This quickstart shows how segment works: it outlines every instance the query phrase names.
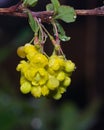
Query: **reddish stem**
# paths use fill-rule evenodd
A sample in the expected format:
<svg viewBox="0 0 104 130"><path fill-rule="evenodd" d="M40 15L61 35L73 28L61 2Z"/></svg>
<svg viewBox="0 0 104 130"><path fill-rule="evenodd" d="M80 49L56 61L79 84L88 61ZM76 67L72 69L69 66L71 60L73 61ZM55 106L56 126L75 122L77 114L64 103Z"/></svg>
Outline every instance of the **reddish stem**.
<svg viewBox="0 0 104 130"><path fill-rule="evenodd" d="M0 8L0 15L7 15L19 17L26 18L29 16L24 12L24 8L21 3L20 1L19 3L13 6L6 8ZM77 15L85 16L89 16L87 15L92 16L104 16L104 6L103 6L96 8L87 10L81 9L83 10L75 10ZM40 18L42 22L49 22L51 21L54 14L54 12L52 11L43 11L37 12L31 11L32 15L35 17Z"/></svg>

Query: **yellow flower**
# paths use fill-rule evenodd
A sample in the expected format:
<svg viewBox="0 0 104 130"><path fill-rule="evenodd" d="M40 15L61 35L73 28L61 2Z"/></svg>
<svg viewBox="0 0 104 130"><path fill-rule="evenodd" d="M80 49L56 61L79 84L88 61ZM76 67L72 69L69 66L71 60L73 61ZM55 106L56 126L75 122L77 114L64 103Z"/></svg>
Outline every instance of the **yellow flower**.
<svg viewBox="0 0 104 130"><path fill-rule="evenodd" d="M30 92L31 90L31 84L27 81L26 81L21 85L20 89L22 93L26 94Z"/></svg>
<svg viewBox="0 0 104 130"><path fill-rule="evenodd" d="M35 85L41 85L45 84L48 79L48 75L47 71L43 68L37 68L37 72L32 80L32 84Z"/></svg>
<svg viewBox="0 0 104 130"><path fill-rule="evenodd" d="M62 94L65 92L66 92L66 88L62 86L61 85L58 89L58 92Z"/></svg>
<svg viewBox="0 0 104 130"><path fill-rule="evenodd" d="M63 95L59 92L57 92L53 97L54 99L59 100L62 96Z"/></svg>
<svg viewBox="0 0 104 130"><path fill-rule="evenodd" d="M48 65L48 58L44 55L40 53L38 53L34 55L31 60L31 64L34 65L38 66L39 67L46 67L44 66Z"/></svg>
<svg viewBox="0 0 104 130"><path fill-rule="evenodd" d="M47 71L50 75L56 75L55 71L50 67L49 68L48 66Z"/></svg>
<svg viewBox="0 0 104 130"><path fill-rule="evenodd" d="M63 68L64 66L64 62L65 64L63 57L62 56L52 55L49 60L49 67L50 67L54 70L56 71Z"/></svg>
<svg viewBox="0 0 104 130"><path fill-rule="evenodd" d="M53 76L49 76L49 80L48 80L46 85L50 90L54 90L59 87L60 82Z"/></svg>
<svg viewBox="0 0 104 130"><path fill-rule="evenodd" d="M63 82L63 86L68 87L71 83L71 78L70 77L66 77L64 81Z"/></svg>
<svg viewBox="0 0 104 130"><path fill-rule="evenodd" d="M60 67L59 62L58 62L56 57L50 57L49 62L49 67L56 71L59 70Z"/></svg>
<svg viewBox="0 0 104 130"><path fill-rule="evenodd" d="M43 68L39 68L39 70L38 70L41 77L41 81L40 79L39 83L41 85L45 84L48 79L48 75L47 71Z"/></svg>
<svg viewBox="0 0 104 130"><path fill-rule="evenodd" d="M57 78L59 81L63 81L64 80L66 75L65 74L63 71L61 71L57 74Z"/></svg>
<svg viewBox="0 0 104 130"><path fill-rule="evenodd" d="M71 60L67 60L65 63L65 71L67 72L71 72L75 70L75 65Z"/></svg>
<svg viewBox="0 0 104 130"><path fill-rule="evenodd" d="M27 81L27 80L23 74L21 74L20 81L20 85L21 85Z"/></svg>
<svg viewBox="0 0 104 130"><path fill-rule="evenodd" d="M71 78L70 77L75 68L75 64L70 60L66 60L63 56L53 55L50 58L48 57L44 54L40 52L36 46L28 43L24 46L20 46L22 47L18 48L17 53L21 58L27 58L24 60L20 61L19 65L18 63L16 70L21 72L20 83L21 86L20 87L21 92L25 94L31 92L31 93L34 97L39 98L42 96L49 96L57 100L61 98L63 93L64 93L71 82Z"/></svg>
<svg viewBox="0 0 104 130"><path fill-rule="evenodd" d="M37 68L34 67L34 68L30 66L29 66L27 70L25 70L24 75L26 78L27 79L30 81L32 81L37 72Z"/></svg>
<svg viewBox="0 0 104 130"><path fill-rule="evenodd" d="M16 70L19 71L23 72L23 73L29 68L29 64L24 60L20 61L20 62L17 66Z"/></svg>
<svg viewBox="0 0 104 130"><path fill-rule="evenodd" d="M41 89L42 95L45 96L49 94L49 90L47 86L45 84Z"/></svg>
<svg viewBox="0 0 104 130"><path fill-rule="evenodd" d="M22 58L25 58L26 54L24 51L24 46L19 46L21 47L18 47L17 51L17 55Z"/></svg>
<svg viewBox="0 0 104 130"><path fill-rule="evenodd" d="M28 43L26 45L25 43L24 50L24 52L27 54L32 53L36 54L34 53L38 53L38 52L35 47L36 46Z"/></svg>
<svg viewBox="0 0 104 130"><path fill-rule="evenodd" d="M35 52L30 52L32 53L28 53L26 56L27 59L31 62L33 59L35 55Z"/></svg>
<svg viewBox="0 0 104 130"><path fill-rule="evenodd" d="M35 87L32 87L31 92L31 93L34 97L39 98L41 95L41 87L39 86Z"/></svg>

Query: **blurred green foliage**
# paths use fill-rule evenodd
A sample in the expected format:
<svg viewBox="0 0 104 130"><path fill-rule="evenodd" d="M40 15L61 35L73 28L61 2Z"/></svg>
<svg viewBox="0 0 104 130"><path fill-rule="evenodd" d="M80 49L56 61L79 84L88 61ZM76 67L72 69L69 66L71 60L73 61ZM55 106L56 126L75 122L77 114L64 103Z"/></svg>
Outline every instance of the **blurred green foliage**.
<svg viewBox="0 0 104 130"><path fill-rule="evenodd" d="M82 111L79 110L75 104L71 103L66 103L61 107L60 116L60 125L59 130L65 130L63 129L68 130L89 130L89 128L93 126L96 121L96 113L98 110L100 103L99 101L94 101L93 103L84 110Z"/></svg>

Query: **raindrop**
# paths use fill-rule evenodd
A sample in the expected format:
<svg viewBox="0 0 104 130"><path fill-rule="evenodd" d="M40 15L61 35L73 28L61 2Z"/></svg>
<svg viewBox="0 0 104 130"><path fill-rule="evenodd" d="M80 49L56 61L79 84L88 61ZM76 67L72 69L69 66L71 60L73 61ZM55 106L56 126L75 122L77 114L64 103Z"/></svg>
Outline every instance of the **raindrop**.
<svg viewBox="0 0 104 130"><path fill-rule="evenodd" d="M76 19L76 15L75 14L73 18Z"/></svg>

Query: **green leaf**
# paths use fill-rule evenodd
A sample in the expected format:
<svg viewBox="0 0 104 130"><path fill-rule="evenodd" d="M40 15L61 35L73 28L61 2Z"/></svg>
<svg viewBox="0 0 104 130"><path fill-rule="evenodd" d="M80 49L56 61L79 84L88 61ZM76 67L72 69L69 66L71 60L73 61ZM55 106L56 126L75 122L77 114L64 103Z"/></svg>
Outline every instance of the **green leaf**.
<svg viewBox="0 0 104 130"><path fill-rule="evenodd" d="M54 12L57 13L58 9L60 6L60 4L58 0L51 0L52 3L54 8Z"/></svg>
<svg viewBox="0 0 104 130"><path fill-rule="evenodd" d="M33 31L33 32L37 33L39 29L38 23L35 21L31 13L28 11L29 20L29 24L31 28Z"/></svg>
<svg viewBox="0 0 104 130"><path fill-rule="evenodd" d="M54 9L53 4L49 3L51 4L47 4L46 6L46 10L49 11L53 11Z"/></svg>
<svg viewBox="0 0 104 130"><path fill-rule="evenodd" d="M67 35L63 35L59 34L59 36L60 40L66 42L64 41L68 41L72 38L65 36Z"/></svg>
<svg viewBox="0 0 104 130"><path fill-rule="evenodd" d="M67 6L62 5L62 7L61 5L58 9L58 15L55 16L55 19L60 19L67 23L74 22L76 18L76 13L73 7Z"/></svg>
<svg viewBox="0 0 104 130"><path fill-rule="evenodd" d="M60 23L56 21L56 25L58 29L59 37L61 41L69 41L70 39L70 37L66 36L65 32L63 28Z"/></svg>
<svg viewBox="0 0 104 130"><path fill-rule="evenodd" d="M23 6L29 7L33 7L37 4L38 0L24 0L23 4L25 5Z"/></svg>

